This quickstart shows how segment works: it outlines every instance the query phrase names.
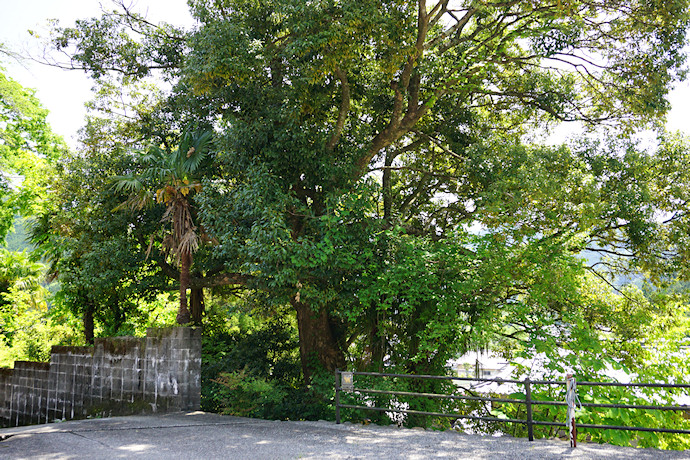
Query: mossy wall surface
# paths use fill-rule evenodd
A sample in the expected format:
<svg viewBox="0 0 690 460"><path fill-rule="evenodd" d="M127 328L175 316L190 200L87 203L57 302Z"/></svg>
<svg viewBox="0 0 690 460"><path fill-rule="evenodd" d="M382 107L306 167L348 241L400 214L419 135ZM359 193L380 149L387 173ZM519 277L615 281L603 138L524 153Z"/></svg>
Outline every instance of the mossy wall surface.
<svg viewBox="0 0 690 460"><path fill-rule="evenodd" d="M193 328L177 327L160 329L149 329L144 338L124 337L96 339L94 347L52 347L50 363L17 361L13 369L0 368L0 427L10 427L98 416L125 415L153 412L160 413L198 409L200 402L201 331Z"/></svg>

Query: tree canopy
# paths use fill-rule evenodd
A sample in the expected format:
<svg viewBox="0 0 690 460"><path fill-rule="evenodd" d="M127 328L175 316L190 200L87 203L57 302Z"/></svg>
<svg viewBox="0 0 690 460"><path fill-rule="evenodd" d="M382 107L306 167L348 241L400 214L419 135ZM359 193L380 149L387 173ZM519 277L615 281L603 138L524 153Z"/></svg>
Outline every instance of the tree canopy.
<svg viewBox="0 0 690 460"><path fill-rule="evenodd" d="M663 134L655 150L646 150L628 138L640 128L660 128L669 105L666 97L672 83L684 77L688 2L620 1L403 1L192 0L189 5L198 23L192 31L154 23L127 9L54 30L52 45L69 56L68 67L86 69L105 91L116 81L126 89L159 72L173 87L115 133L127 140L109 153L129 160L119 176L144 168L131 153L142 140L170 151L184 135L201 130L214 132L213 165L203 171L201 191L188 200L209 238L207 265L196 260L190 269L211 285L232 284L267 294L273 303L290 303L297 317L303 374L308 381L319 368L333 369L351 363L362 368L393 364L409 372L440 372L452 356L500 337L521 340L536 331L535 318L549 318L552 323L592 315L592 328L609 331L606 314L588 303L585 286L594 279L611 284L608 273L645 270L659 279L686 276L687 231L686 140ZM560 146L538 145L533 134L570 120L606 134ZM151 233L152 215L131 213L126 235ZM585 250L614 256L588 268L575 256ZM109 141L94 130L86 140L106 153ZM143 255L146 245L140 242L135 251ZM638 334L633 328L619 336Z"/></svg>

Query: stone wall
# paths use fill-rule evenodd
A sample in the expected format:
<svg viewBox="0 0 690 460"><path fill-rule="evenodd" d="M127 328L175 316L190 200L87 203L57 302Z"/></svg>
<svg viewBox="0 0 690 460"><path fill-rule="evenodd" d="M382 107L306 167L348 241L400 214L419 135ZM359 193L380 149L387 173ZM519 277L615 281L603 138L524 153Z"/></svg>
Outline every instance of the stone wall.
<svg viewBox="0 0 690 460"><path fill-rule="evenodd" d="M180 328L149 329L145 338L123 337L96 339L94 347L52 347L50 363L15 361L14 369L0 368L0 427L9 427L99 416L126 415L150 412L168 412L198 409L200 404L201 336L199 329L178 327Z"/></svg>

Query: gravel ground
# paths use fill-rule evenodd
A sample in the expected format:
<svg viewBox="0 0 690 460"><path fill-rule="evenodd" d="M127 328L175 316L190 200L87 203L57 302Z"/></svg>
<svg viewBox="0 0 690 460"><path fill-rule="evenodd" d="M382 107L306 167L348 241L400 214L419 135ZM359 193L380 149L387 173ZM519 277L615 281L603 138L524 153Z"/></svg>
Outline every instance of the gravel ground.
<svg viewBox="0 0 690 460"><path fill-rule="evenodd" d="M572 449L566 441L540 440L530 442L522 438L474 436L450 431L441 432L369 425L337 424L323 421L316 422L268 421L194 412L152 416L115 417L0 430L0 459L101 459L124 458L151 459L332 459L426 459L430 458L491 459L690 459L690 451L664 451L653 449L638 449L586 443Z"/></svg>

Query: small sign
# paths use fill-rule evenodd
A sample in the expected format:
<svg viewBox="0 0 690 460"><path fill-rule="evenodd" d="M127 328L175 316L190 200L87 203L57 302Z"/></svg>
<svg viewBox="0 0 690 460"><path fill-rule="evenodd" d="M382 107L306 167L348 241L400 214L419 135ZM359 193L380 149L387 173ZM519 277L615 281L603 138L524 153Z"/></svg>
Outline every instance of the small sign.
<svg viewBox="0 0 690 460"><path fill-rule="evenodd" d="M353 373L351 372L342 372L341 375L341 387L343 390L350 391L354 390L354 384Z"/></svg>

